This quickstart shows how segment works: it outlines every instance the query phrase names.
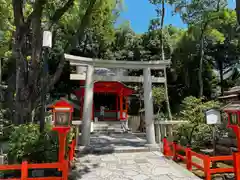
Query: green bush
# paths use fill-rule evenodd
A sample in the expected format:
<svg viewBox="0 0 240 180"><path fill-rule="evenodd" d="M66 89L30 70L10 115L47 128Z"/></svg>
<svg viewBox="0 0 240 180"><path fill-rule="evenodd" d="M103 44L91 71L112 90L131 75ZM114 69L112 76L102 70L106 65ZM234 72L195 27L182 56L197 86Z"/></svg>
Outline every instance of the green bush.
<svg viewBox="0 0 240 180"><path fill-rule="evenodd" d="M187 123L183 124L177 126L175 130L175 140L177 140L181 144L185 146L190 144L193 148L197 148L205 146L212 142L212 127L206 124L205 115L204 116L204 111L211 108L217 108L220 106L219 102L215 101L204 101L201 99L190 96L185 98L182 104L182 111L180 112L181 116L180 119L187 121ZM221 133L219 127L215 127L217 128L217 135L221 136Z"/></svg>
<svg viewBox="0 0 240 180"><path fill-rule="evenodd" d="M33 163L52 162L56 162L58 158L58 139L57 132L53 131L52 131L50 125L46 126L45 131L42 133L39 132L39 125L33 124L25 124L18 126L14 127L14 131L11 133L9 143L9 147L8 158L10 163L20 163L24 160L28 160L28 161ZM68 143L72 137L72 133L69 133L68 139Z"/></svg>

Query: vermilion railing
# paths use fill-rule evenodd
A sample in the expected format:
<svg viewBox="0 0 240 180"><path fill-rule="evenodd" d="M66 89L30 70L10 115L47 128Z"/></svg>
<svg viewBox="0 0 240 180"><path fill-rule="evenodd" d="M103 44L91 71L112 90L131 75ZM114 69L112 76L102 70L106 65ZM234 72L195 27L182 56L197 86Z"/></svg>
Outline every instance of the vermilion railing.
<svg viewBox="0 0 240 180"><path fill-rule="evenodd" d="M198 169L203 171L205 175L205 179L207 180L211 180L211 176L212 174L223 173L235 173L235 180L240 180L240 152L234 152L233 155L223 156L217 156L211 157L207 155L197 153L193 151L192 151L190 147L183 147L174 142L171 142L167 141L167 138L163 138L163 153L164 155L169 157L173 157L173 160L181 159L182 161L186 163L186 168L191 171L192 167L196 167ZM211 168L211 164L214 162L218 162L216 161L233 161L234 167L224 168ZM204 163L200 164L193 162L193 157L195 157L199 159ZM182 151L185 155L181 155L178 151Z"/></svg>
<svg viewBox="0 0 240 180"><path fill-rule="evenodd" d="M15 170L20 170L21 172L21 178L8 178L8 180L67 180L68 178L68 174L69 164L74 158L74 153L75 149L76 141L74 138L71 143L68 145L69 149L68 154L68 160L65 160L61 162L60 161L55 163L44 163L34 164L30 164L26 161L23 161L22 164L10 165L0 165L0 171ZM57 169L62 172L62 176L60 177L43 177L29 178L28 175L28 170L31 169Z"/></svg>

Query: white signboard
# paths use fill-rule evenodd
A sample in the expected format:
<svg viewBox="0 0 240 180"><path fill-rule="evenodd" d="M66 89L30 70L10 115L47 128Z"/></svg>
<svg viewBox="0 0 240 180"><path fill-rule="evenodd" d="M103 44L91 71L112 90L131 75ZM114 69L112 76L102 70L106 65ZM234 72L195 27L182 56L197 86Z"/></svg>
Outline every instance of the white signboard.
<svg viewBox="0 0 240 180"><path fill-rule="evenodd" d="M42 44L43 42L42 46L44 47L48 47L51 48L52 46L52 33L49 31L44 31L43 34L43 41Z"/></svg>
<svg viewBox="0 0 240 180"><path fill-rule="evenodd" d="M214 109L210 109L212 110L209 110L205 112L206 120L207 124L211 125L216 124L220 124L221 122L221 115L220 111Z"/></svg>

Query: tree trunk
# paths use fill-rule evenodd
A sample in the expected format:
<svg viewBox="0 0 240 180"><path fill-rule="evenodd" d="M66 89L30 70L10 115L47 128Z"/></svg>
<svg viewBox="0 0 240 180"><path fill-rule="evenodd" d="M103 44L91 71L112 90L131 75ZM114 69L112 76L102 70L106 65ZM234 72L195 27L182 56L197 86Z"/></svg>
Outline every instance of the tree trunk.
<svg viewBox="0 0 240 180"><path fill-rule="evenodd" d="M221 95L222 97L224 93L223 84L223 63L220 59L218 63L219 68L218 66L220 73L220 83L221 91Z"/></svg>
<svg viewBox="0 0 240 180"><path fill-rule="evenodd" d="M14 23L16 30L14 34L13 53L13 58L15 61L15 70L14 74L15 78L15 86L9 86L10 91L9 96L11 94L15 94L15 98L11 98L12 104L14 105L14 109L12 109L14 113L14 123L20 124L32 121L32 111L38 106L39 102L39 97L43 89L39 88L40 83L39 83L41 79L44 79L46 86L45 85L46 92L50 90L60 76L64 65L64 59L61 59L57 69L54 75L50 78L48 78L48 73L44 78L41 73L42 69L41 60L42 62L42 22L41 22L44 5L48 2L45 0L40 0L34 1L33 10L29 16L25 18L23 15L23 9L24 5L23 0L12 0L12 3L14 15ZM53 15L50 19L48 23L44 23L47 29L51 29L54 23L58 22L62 16L73 4L74 0L68 0L61 8L57 9ZM29 63L27 60L27 56L31 55L31 60ZM29 49L29 41L31 45ZM31 39L28 38L31 36Z"/></svg>
<svg viewBox="0 0 240 180"><path fill-rule="evenodd" d="M192 143L193 134L195 130L198 125L194 125L189 135L188 141L188 145L190 145L191 147Z"/></svg>
<svg viewBox="0 0 240 180"><path fill-rule="evenodd" d="M200 53L199 68L198 74L199 90L199 97L201 98L203 95L203 81L202 76L203 66L204 50L204 46L203 48L204 44L204 39L203 34L200 40Z"/></svg>
<svg viewBox="0 0 240 180"><path fill-rule="evenodd" d="M161 13L162 11L161 18L160 26L161 30L161 50L162 60L165 60L164 44L163 41L164 41L163 28L164 23L165 11L165 2L164 0L160 1L162 2L161 8L162 6ZM167 107L169 118L171 121L172 119L172 117L170 105L168 94L167 78L166 68L164 68L164 73L165 83L164 81L165 89L165 95Z"/></svg>

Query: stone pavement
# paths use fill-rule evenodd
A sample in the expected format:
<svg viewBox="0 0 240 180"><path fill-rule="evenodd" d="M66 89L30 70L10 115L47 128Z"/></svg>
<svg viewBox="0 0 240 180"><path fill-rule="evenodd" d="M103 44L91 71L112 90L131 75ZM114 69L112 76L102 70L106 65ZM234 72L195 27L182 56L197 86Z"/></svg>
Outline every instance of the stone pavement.
<svg viewBox="0 0 240 180"><path fill-rule="evenodd" d="M92 154L86 155L79 158L77 164L76 169L72 171L71 177L68 179L81 180L143 180L199 180L199 178L194 175L190 172L185 169L172 161L167 159L159 152L136 152L134 153L116 153L96 155Z"/></svg>
<svg viewBox="0 0 240 180"><path fill-rule="evenodd" d="M145 134L140 134L125 133L121 134L111 133L107 134L99 133L95 133L91 135L90 139L90 143L91 145L87 147L80 147L79 149L82 155L83 154L90 154L88 153L95 154L111 153L128 152L137 152L156 151L160 151L160 146L158 145L155 147L147 147L146 145L146 141Z"/></svg>

